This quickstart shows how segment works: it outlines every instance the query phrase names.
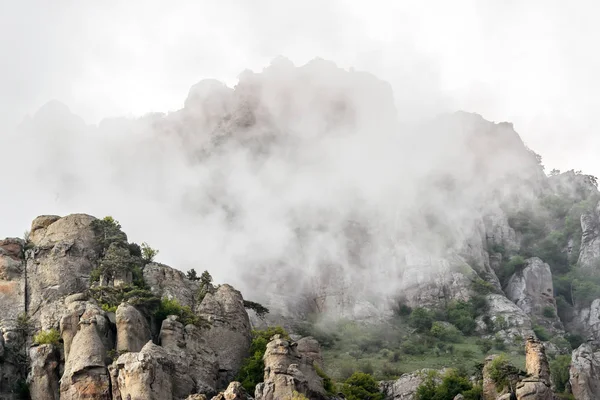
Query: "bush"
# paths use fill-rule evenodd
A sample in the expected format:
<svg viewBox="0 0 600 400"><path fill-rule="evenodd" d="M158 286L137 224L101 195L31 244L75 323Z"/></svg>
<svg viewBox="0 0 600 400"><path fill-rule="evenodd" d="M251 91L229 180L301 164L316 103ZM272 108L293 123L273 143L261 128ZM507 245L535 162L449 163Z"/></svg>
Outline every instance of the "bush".
<svg viewBox="0 0 600 400"><path fill-rule="evenodd" d="M264 366L263 357L266 351L267 344L274 335L279 334L286 338L290 338L287 333L282 327L270 327L265 330L256 330L251 333L253 337L249 351L250 356L245 359L235 380L239 381L248 393L254 393L256 385L264 380Z"/></svg>
<svg viewBox="0 0 600 400"><path fill-rule="evenodd" d="M569 371L571 360L571 355L560 355L550 362L550 370L553 382L556 386L557 392L564 392L566 388L567 383L570 377Z"/></svg>
<svg viewBox="0 0 600 400"><path fill-rule="evenodd" d="M478 279L474 280L472 284L472 287L475 292L479 294L484 295L496 292L496 288L490 283L482 279L478 278Z"/></svg>
<svg viewBox="0 0 600 400"><path fill-rule="evenodd" d="M60 342L61 337L59 331L54 328L46 331L42 331L35 335L33 339L34 343L39 344L37 345L48 344L58 346Z"/></svg>
<svg viewBox="0 0 600 400"><path fill-rule="evenodd" d="M492 349L493 345L492 341L488 339L478 339L476 343L480 348L482 352L482 353L486 354Z"/></svg>
<svg viewBox="0 0 600 400"><path fill-rule="evenodd" d="M323 386L327 393L332 394L334 393L335 389L334 384L331 378L320 368L318 364L314 363L313 365L317 374L323 381Z"/></svg>
<svg viewBox="0 0 600 400"><path fill-rule="evenodd" d="M498 391L502 391L506 387L510 386L512 381L516 381L520 375L520 371L512 365L504 355L500 355L493 360L490 365L489 369L489 373L490 377L496 385Z"/></svg>
<svg viewBox="0 0 600 400"><path fill-rule="evenodd" d="M416 395L416 400L452 400L459 394L472 391L473 387L466 376L460 374L455 370L452 369L445 373L440 383L436 383L436 377L432 374L428 375L424 383L417 388Z"/></svg>
<svg viewBox="0 0 600 400"><path fill-rule="evenodd" d="M544 327L537 325L533 325L533 330L537 338L541 341L546 341L550 340L551 336L550 335Z"/></svg>
<svg viewBox="0 0 600 400"><path fill-rule="evenodd" d="M202 318L194 314L190 307L181 305L176 298L171 299L162 299L158 309L154 312L155 317L159 323L164 320L170 315L175 315L184 326L190 324L198 326L202 326L203 320Z"/></svg>
<svg viewBox="0 0 600 400"><path fill-rule="evenodd" d="M341 391L347 400L384 400L384 395L379 391L379 387L378 383L371 375L359 372L355 372L350 378L349 377L341 387Z"/></svg>
<svg viewBox="0 0 600 400"><path fill-rule="evenodd" d="M436 321L432 325L430 331L431 335L443 341L453 342L455 343L461 341L461 332L453 325L448 323L444 323Z"/></svg>
<svg viewBox="0 0 600 400"><path fill-rule="evenodd" d="M585 340L581 335L575 334L567 334L566 339L569 343L572 349L576 349L582 344L586 341Z"/></svg>
<svg viewBox="0 0 600 400"><path fill-rule="evenodd" d="M551 306L547 306L543 308L543 312L542 313L544 317L549 318L553 318L556 316L554 308Z"/></svg>
<svg viewBox="0 0 600 400"><path fill-rule="evenodd" d="M426 332L430 330L432 326L434 319L432 313L428 310L424 308L414 308L409 317L409 324L415 328L420 332Z"/></svg>
<svg viewBox="0 0 600 400"><path fill-rule="evenodd" d="M292 395L290 398L289 396L284 399L285 400L309 400L307 397L300 393L296 391L293 391Z"/></svg>
<svg viewBox="0 0 600 400"><path fill-rule="evenodd" d="M127 237L125 233L121 231L121 224L109 215L101 220L96 219L91 223L92 228L98 237L103 253L114 243L123 244L127 244Z"/></svg>

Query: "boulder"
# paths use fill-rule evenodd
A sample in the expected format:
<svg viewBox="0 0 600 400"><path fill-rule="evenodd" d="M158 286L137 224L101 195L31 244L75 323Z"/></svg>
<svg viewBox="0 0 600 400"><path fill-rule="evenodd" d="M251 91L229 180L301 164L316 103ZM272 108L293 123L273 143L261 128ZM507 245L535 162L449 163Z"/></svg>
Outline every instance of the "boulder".
<svg viewBox="0 0 600 400"><path fill-rule="evenodd" d="M321 368L323 368L323 359L320 345L318 341L312 337L305 337L297 340L297 350L300 355L305 358L308 362L317 364Z"/></svg>
<svg viewBox="0 0 600 400"><path fill-rule="evenodd" d="M126 303L121 303L116 311L117 344L116 348L118 352L139 352L142 348L152 337L148 321L136 307Z"/></svg>
<svg viewBox="0 0 600 400"><path fill-rule="evenodd" d="M32 399L47 400L59 400L59 369L60 355L58 350L52 344L45 344L36 347L32 347L29 352L31 365L29 374L27 379Z"/></svg>
<svg viewBox="0 0 600 400"><path fill-rule="evenodd" d="M251 327L248 315L244 305L241 293L228 284L219 286L213 293L208 292L196 310L197 314L209 322L210 327L201 333L208 347L216 352L220 375L219 387L225 387L237 374L244 359L248 354L251 342Z"/></svg>
<svg viewBox="0 0 600 400"><path fill-rule="evenodd" d="M384 381L380 382L380 390L384 395L386 400L415 400L417 388L424 382L429 372L434 370L424 369L422 370L411 373L404 374L394 381Z"/></svg>
<svg viewBox="0 0 600 400"><path fill-rule="evenodd" d="M249 398L246 391L239 382L231 382L225 391L220 393L216 396L211 399L213 400L248 400Z"/></svg>
<svg viewBox="0 0 600 400"><path fill-rule="evenodd" d="M263 359L265 364L264 382L260 383L256 388L255 395L255 400L270 400L283 399L287 397L291 397L295 391L302 394L311 399L318 400L327 398L323 385L323 381L317 374L311 361L301 356L297 350L297 344L276 334L267 345L267 348Z"/></svg>
<svg viewBox="0 0 600 400"><path fill-rule="evenodd" d="M592 347L589 343L583 343L580 347L573 351L572 356L570 370L570 383L573 394L577 400L591 400L600 398L600 352L594 353Z"/></svg>
<svg viewBox="0 0 600 400"><path fill-rule="evenodd" d="M139 352L126 353L120 356L110 368L110 372L112 388L112 398L124 400L162 400L177 399L186 397L173 397L174 390L172 376L174 369L173 363L165 350L149 341Z"/></svg>

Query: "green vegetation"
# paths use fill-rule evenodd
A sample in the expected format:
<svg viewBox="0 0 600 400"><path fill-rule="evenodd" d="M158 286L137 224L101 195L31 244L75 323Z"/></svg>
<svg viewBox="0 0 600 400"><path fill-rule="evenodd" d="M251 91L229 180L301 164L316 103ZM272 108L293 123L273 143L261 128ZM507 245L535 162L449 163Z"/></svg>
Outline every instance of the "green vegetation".
<svg viewBox="0 0 600 400"><path fill-rule="evenodd" d="M512 365L505 355L498 355L491 363L489 369L490 377L494 382L498 391L502 391L505 387L510 387L512 391L512 383L517 381L520 376L525 376L525 373Z"/></svg>
<svg viewBox="0 0 600 400"><path fill-rule="evenodd" d="M551 336L545 328L539 325L533 325L533 330L537 338L542 341L546 341L550 340Z"/></svg>
<svg viewBox="0 0 600 400"><path fill-rule="evenodd" d="M264 376L264 366L263 357L266 351L267 344L274 335L279 334L286 338L290 338L287 333L282 327L270 327L265 330L256 330L252 332L252 340L249 352L250 356L245 359L236 378L248 393L254 393L256 385L261 382L263 382Z"/></svg>
<svg viewBox="0 0 600 400"><path fill-rule="evenodd" d="M151 248L146 242L141 243L141 248L142 258L143 260L148 263L153 261L155 257L159 252L159 250Z"/></svg>
<svg viewBox="0 0 600 400"><path fill-rule="evenodd" d="M258 303L246 300L244 300L244 306L246 309L250 309L254 311L256 311L255 312L259 318L263 318L268 312L269 314L269 309Z"/></svg>
<svg viewBox="0 0 600 400"><path fill-rule="evenodd" d="M148 316L155 312L158 308L160 304L160 299L154 295L147 289L142 289L135 285L125 285L117 287L107 286L99 286L90 288L89 293L100 305L105 312L114 312L123 301L133 305Z"/></svg>
<svg viewBox="0 0 600 400"><path fill-rule="evenodd" d="M292 395L290 398L289 396L284 399L285 400L309 400L307 397L300 393L296 391L293 391Z"/></svg>
<svg viewBox="0 0 600 400"><path fill-rule="evenodd" d="M456 395L461 394L468 400L478 400L481 398L482 390L481 386L473 386L466 375L460 373L454 369L450 369L440 378L435 371L428 374L424 382L417 388L416 397L417 400L453 400Z"/></svg>
<svg viewBox="0 0 600 400"><path fill-rule="evenodd" d="M323 386L327 393L331 395L333 395L335 391L335 387L334 383L330 377L320 368L318 364L314 363L313 365L317 374L323 381Z"/></svg>
<svg viewBox="0 0 600 400"><path fill-rule="evenodd" d="M553 382L556 386L557 391L562 393L566 390L566 386L569 380L570 376L569 371L571 360L571 355L558 355L555 359L550 362L550 369Z"/></svg>
<svg viewBox="0 0 600 400"><path fill-rule="evenodd" d="M157 310L155 311L154 315L158 323L166 319L170 315L174 315L178 317L178 319L184 326L189 324L201 327L207 322L195 314L190 307L181 305L176 298L168 299L165 298L161 300Z"/></svg>
<svg viewBox="0 0 600 400"><path fill-rule="evenodd" d="M24 312L17 316L16 323L16 330L20 332L25 335L26 335L31 331L32 327L32 323L30 318L28 314Z"/></svg>
<svg viewBox="0 0 600 400"><path fill-rule="evenodd" d="M37 345L48 344L58 346L60 342L61 337L59 331L53 328L46 331L42 331L35 335L33 339L34 343L39 344Z"/></svg>
<svg viewBox="0 0 600 400"><path fill-rule="evenodd" d="M205 270L202 274L199 279L200 283L197 295L197 301L201 303L207 293L214 291L214 287L212 284L213 279L209 272ZM195 270L194 273L195 276Z"/></svg>
<svg viewBox="0 0 600 400"><path fill-rule="evenodd" d="M197 275L197 272L194 270L196 269L190 269L187 273L186 275L187 279L192 281L196 281L200 279Z"/></svg>
<svg viewBox="0 0 600 400"><path fill-rule="evenodd" d="M553 306L547 306L543 308L543 312L542 313L545 318L555 318L556 316L556 314Z"/></svg>
<svg viewBox="0 0 600 400"><path fill-rule="evenodd" d="M369 374L359 372L355 372L341 385L340 390L344 395L347 400L383 400L384 396L379 390L378 382Z"/></svg>

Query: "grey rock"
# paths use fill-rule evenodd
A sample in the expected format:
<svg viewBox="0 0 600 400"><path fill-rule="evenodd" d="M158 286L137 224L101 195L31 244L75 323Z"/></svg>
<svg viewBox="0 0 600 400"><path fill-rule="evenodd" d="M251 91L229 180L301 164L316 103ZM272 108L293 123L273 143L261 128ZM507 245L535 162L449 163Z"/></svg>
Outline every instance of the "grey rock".
<svg viewBox="0 0 600 400"><path fill-rule="evenodd" d="M60 355L57 349L52 344L45 344L36 347L32 347L29 352L31 365L27 381L28 380L30 392L33 399L46 400L59 400L59 369Z"/></svg>
<svg viewBox="0 0 600 400"><path fill-rule="evenodd" d="M570 383L572 392L577 400L594 400L600 398L600 352L594 353L590 344L584 342L580 347L573 351L571 360L570 373Z"/></svg>
<svg viewBox="0 0 600 400"><path fill-rule="evenodd" d="M221 378L220 388L226 386L228 382L232 381L237 374L242 364L243 360L247 355L251 342L251 328L248 315L244 306L241 293L229 285L220 285L213 293L207 293L195 312L210 323L210 328L201 331L202 337L206 340L207 346L216 352Z"/></svg>
<svg viewBox="0 0 600 400"><path fill-rule="evenodd" d="M173 395L175 389L173 386L172 375L174 368L173 363L165 350L149 341L140 352L127 353L120 356L110 368L112 391L112 398L124 400L160 400L179 399Z"/></svg>
<svg viewBox="0 0 600 400"><path fill-rule="evenodd" d="M193 309L196 301L196 297L198 289L198 283L188 280L183 272L162 264L154 263L150 263L144 267L143 275L145 281L150 287L151 292L161 298L177 299L181 305L187 306Z"/></svg>
<svg viewBox="0 0 600 400"><path fill-rule="evenodd" d="M424 382L428 372L432 371L434 370L424 369L422 370L411 373L404 374L394 381L384 381L380 382L380 390L384 395L386 400L412 400L416 399L416 392L418 387Z"/></svg>
<svg viewBox="0 0 600 400"><path fill-rule="evenodd" d="M491 316L492 321L497 322L500 316L504 319L505 325L501 331L497 332L499 336L508 341L512 341L515 337L527 337L533 334L531 319L517 306L504 296L499 294L490 294L486 296L488 307L487 314ZM484 334L486 330L482 317L477 318L477 328L480 333Z"/></svg>
<svg viewBox="0 0 600 400"><path fill-rule="evenodd" d="M243 387L242 387L241 383L235 381L231 382L225 391L220 393L216 396L211 399L213 400L248 400L249 398L247 393Z"/></svg>
<svg viewBox="0 0 600 400"><path fill-rule="evenodd" d="M583 269L592 269L596 267L598 262L600 259L600 203L598 203L594 210L581 216L582 236L581 245L578 263Z"/></svg>
<svg viewBox="0 0 600 400"><path fill-rule="evenodd" d="M152 336L147 318L142 315L142 313L133 306L126 303L121 303L116 311L117 344L116 347L117 351L139 352L148 341L151 340Z"/></svg>

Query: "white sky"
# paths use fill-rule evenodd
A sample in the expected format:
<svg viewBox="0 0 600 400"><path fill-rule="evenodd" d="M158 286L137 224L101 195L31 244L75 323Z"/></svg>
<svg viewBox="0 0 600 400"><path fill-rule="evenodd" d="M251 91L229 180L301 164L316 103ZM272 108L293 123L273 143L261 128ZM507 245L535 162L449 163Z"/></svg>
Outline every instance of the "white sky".
<svg viewBox="0 0 600 400"><path fill-rule="evenodd" d="M166 111L180 109L191 85L204 78L218 78L232 86L243 69L261 70L275 55L284 55L300 65L317 56L337 62L341 66L370 71L393 84L400 112L406 117L459 109L476 112L493 121L511 121L528 145L542 155L547 168L578 169L600 176L600 137L596 134L600 67L598 11L600 4L593 1L465 1L344 1L304 0L134 1L0 0L0 128L8 129L52 98L61 100L89 123L98 123L103 117L119 115L140 115L150 111Z"/></svg>

